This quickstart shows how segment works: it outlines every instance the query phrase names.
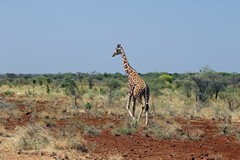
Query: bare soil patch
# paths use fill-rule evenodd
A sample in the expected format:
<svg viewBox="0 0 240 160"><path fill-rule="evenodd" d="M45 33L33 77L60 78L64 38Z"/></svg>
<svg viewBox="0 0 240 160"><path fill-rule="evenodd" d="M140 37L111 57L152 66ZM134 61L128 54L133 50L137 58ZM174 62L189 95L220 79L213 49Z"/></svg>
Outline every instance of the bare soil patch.
<svg viewBox="0 0 240 160"><path fill-rule="evenodd" d="M142 120L140 125L136 127L134 132L130 134L121 134L119 135L113 134L113 130L117 129L123 125L124 117L111 115L106 113L102 114L101 117L96 117L90 116L85 113L75 116L70 116L64 119L52 118L47 117L46 119L51 121L54 125L47 127L52 133L57 135L67 124L72 125L72 122L81 121L87 126L91 126L100 131L98 134L86 134L84 130L79 129L79 134L81 134L88 145L88 152L84 153L77 150L49 150L27 151L9 149L2 145L2 143L14 137L14 129L17 127L23 127L29 124L31 120L32 114L31 110L26 110L26 106L17 100L12 99L6 102L13 103L18 107L21 112L21 117L16 117L2 118L1 123L6 131L0 134L0 159L80 159L158 159L236 159L240 159L240 140L237 139L236 135L231 133L227 134L220 134L219 126L224 124L226 122L206 119L195 119L191 120L177 117L172 117L173 121L180 124L185 135L190 135L195 136L195 139L181 138L160 139L152 135L145 134L145 128ZM32 109L37 113L44 110L49 110L46 106L47 102L35 101L36 108ZM151 117L150 121L153 122L158 121L162 117ZM43 120L35 114L36 118L32 119L38 123ZM232 122L232 126L239 126L240 124ZM9 132L10 136L6 136Z"/></svg>

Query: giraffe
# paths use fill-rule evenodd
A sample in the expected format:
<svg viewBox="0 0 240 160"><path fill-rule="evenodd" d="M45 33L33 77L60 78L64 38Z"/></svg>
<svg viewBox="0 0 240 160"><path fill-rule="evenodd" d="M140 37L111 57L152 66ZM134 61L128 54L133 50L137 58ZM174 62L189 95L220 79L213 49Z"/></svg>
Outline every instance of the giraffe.
<svg viewBox="0 0 240 160"><path fill-rule="evenodd" d="M115 51L112 56L113 57L117 56L115 55L120 55L122 56L123 64L125 71L128 77L128 99L126 107L126 109L134 121L135 119L135 110L136 100L141 106L141 110L138 117L137 121L139 121L143 111L145 108L146 120L146 126L148 123L148 117L149 103L148 105L150 95L150 91L148 86L145 82L139 75L136 70L131 67L127 59L126 55L122 46L120 45L122 44L117 44L116 50ZM131 99L133 99L133 104L132 111L131 113L130 106ZM145 105L142 101L142 96L143 96L145 100Z"/></svg>

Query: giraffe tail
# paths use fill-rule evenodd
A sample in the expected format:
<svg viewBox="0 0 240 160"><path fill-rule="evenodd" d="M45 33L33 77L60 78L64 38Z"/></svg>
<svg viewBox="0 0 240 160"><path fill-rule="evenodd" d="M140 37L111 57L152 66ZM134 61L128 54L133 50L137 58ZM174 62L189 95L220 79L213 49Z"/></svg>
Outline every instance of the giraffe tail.
<svg viewBox="0 0 240 160"><path fill-rule="evenodd" d="M145 102L145 111L146 113L149 109L149 100L150 90L148 86L146 86L145 91L145 96L144 94Z"/></svg>

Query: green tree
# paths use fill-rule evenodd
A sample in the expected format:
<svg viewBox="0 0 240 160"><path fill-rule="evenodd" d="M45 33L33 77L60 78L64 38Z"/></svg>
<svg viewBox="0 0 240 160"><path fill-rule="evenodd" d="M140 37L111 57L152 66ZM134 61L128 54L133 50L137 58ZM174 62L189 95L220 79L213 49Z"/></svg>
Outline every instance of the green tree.
<svg viewBox="0 0 240 160"><path fill-rule="evenodd" d="M66 95L71 96L71 97L73 100L75 107L77 104L77 99L82 99L82 97L85 93L86 91L81 87L82 88L78 88L77 84L73 79L72 77L68 76L66 76L63 81L61 85L62 88L64 88Z"/></svg>
<svg viewBox="0 0 240 160"><path fill-rule="evenodd" d="M208 98L209 93L208 95L209 91L208 93L210 83L209 79L204 75L200 73L201 74L196 74L192 76L192 79L195 84L196 100L200 100L201 102L205 102L209 97Z"/></svg>
<svg viewBox="0 0 240 160"><path fill-rule="evenodd" d="M9 87L12 87L14 85L14 81L16 78L17 77L16 74L12 73L6 73L6 75Z"/></svg>
<svg viewBox="0 0 240 160"><path fill-rule="evenodd" d="M162 87L161 84L162 83L160 83L158 78L157 78L153 80L149 83L148 83L151 93L151 107L154 115L156 116L156 108L155 110L156 106L156 102L155 104L156 98L157 100L159 96L164 94L161 92Z"/></svg>
<svg viewBox="0 0 240 160"><path fill-rule="evenodd" d="M112 106L113 104L113 100L115 96L116 90L120 89L121 87L121 83L118 81L114 79L109 79L108 81L107 79L106 85L108 93L108 98L109 106Z"/></svg>
<svg viewBox="0 0 240 160"><path fill-rule="evenodd" d="M187 73L188 74L183 74L177 78L174 82L176 84L176 88L177 88L181 89L183 93L186 97L190 99L192 97L192 93L194 89L194 84L191 78L191 74Z"/></svg>
<svg viewBox="0 0 240 160"><path fill-rule="evenodd" d="M170 83L174 82L173 81L173 76L165 73L161 75L160 74L159 78L161 82Z"/></svg>
<svg viewBox="0 0 240 160"><path fill-rule="evenodd" d="M210 86L213 91L215 95L215 98L217 101L218 97L218 96L221 90L222 92L227 86L227 82L226 78L215 72L211 72L207 74L209 75L208 76L211 81L211 86Z"/></svg>
<svg viewBox="0 0 240 160"><path fill-rule="evenodd" d="M207 66L205 66L200 69L200 72L193 75L192 74L192 79L195 84L196 98L196 100L201 100L199 101L204 102L208 99L211 98L213 93L212 84L212 79L210 79L209 75L214 72L214 71Z"/></svg>

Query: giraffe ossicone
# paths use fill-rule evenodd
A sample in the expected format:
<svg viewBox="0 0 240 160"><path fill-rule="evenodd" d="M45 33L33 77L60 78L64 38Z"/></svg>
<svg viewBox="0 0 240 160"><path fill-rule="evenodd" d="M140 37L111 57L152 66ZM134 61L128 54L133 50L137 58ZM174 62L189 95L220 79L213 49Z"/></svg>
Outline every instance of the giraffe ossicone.
<svg viewBox="0 0 240 160"><path fill-rule="evenodd" d="M135 121L135 112L136 100L141 106L141 110L140 112L137 120L139 121L143 111L145 108L146 120L146 126L148 123L148 119L149 103L148 105L150 95L150 91L148 86L145 82L139 75L136 70L133 69L130 65L128 61L124 50L121 44L117 44L116 49L112 56L113 57L115 57L117 55L121 55L122 57L123 65L126 73L128 77L128 99L127 103L126 108L129 113L129 114ZM133 100L133 104L132 111L131 113L130 107L130 103L132 99ZM143 103L142 98L143 97L144 97L145 103Z"/></svg>

